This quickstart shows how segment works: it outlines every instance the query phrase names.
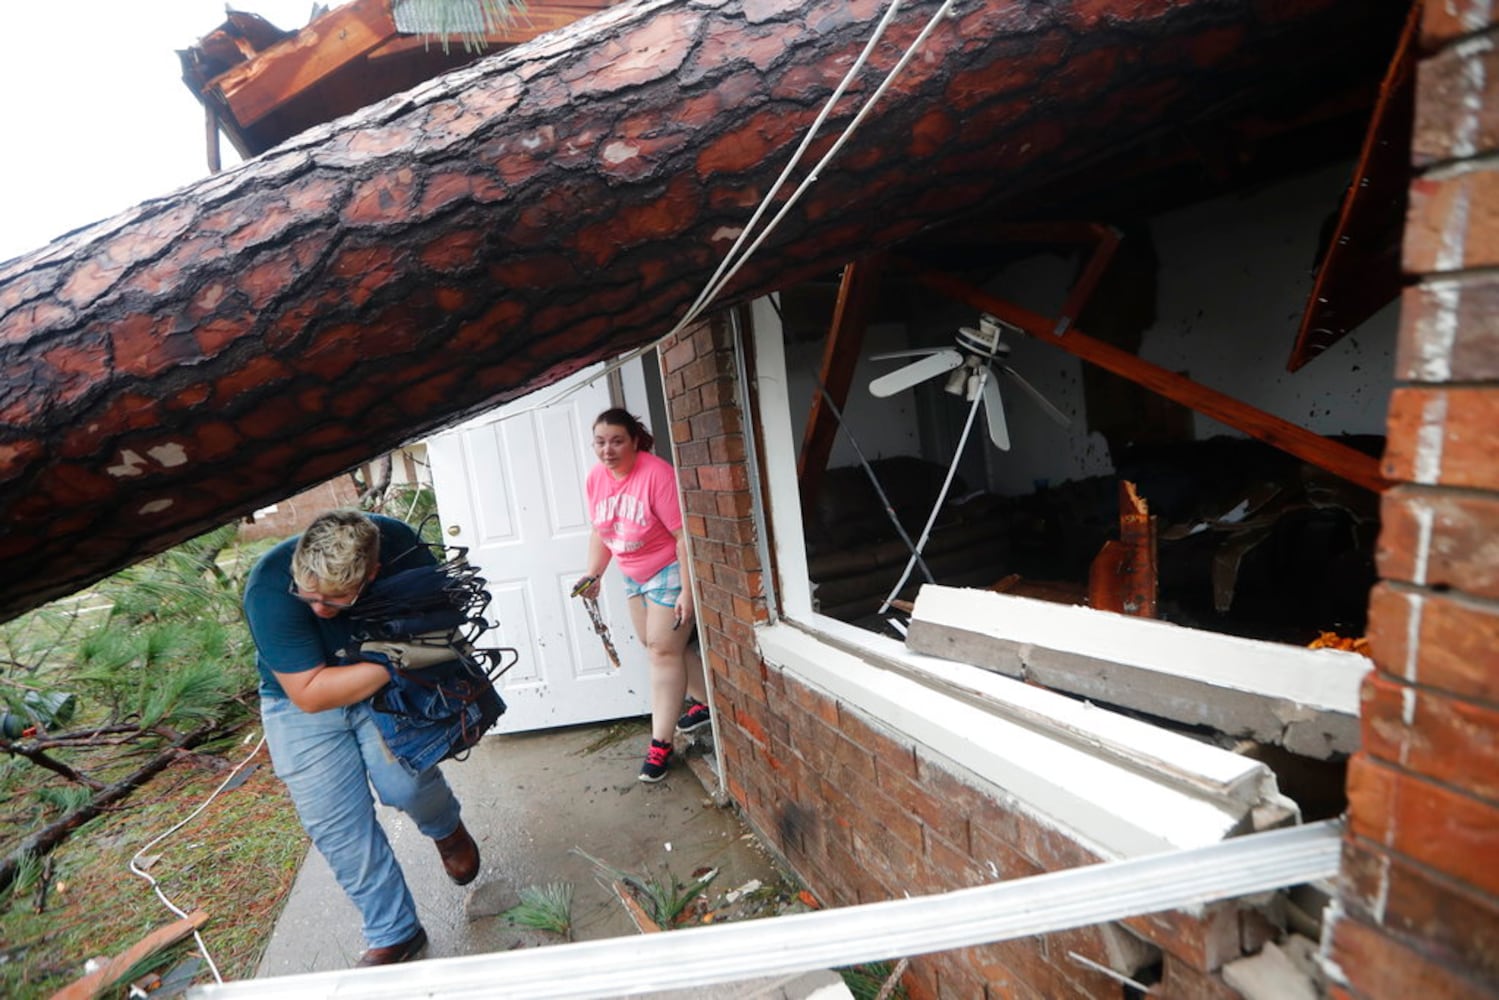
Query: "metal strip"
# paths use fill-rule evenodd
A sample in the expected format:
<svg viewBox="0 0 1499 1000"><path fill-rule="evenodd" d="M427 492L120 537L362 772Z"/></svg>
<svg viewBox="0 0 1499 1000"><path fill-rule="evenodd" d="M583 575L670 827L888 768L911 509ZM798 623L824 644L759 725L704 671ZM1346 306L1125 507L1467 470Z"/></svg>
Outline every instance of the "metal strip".
<svg viewBox="0 0 1499 1000"><path fill-rule="evenodd" d="M386 967L275 978L199 988L190 997L351 997L403 1000L424 996L492 998L597 998L625 996L831 968L954 949L1093 925L1134 915L1194 906L1330 877L1338 871L1342 826L1337 820L1234 838L1206 847L1078 868L953 892L745 922Z"/></svg>
<svg viewBox="0 0 1499 1000"><path fill-rule="evenodd" d="M755 526L757 551L761 565L761 576L770 624L776 622L780 616L779 597L776 591L776 575L768 541L770 528L766 521L766 510L756 431L758 419L752 404L745 346L738 306L728 310L736 371L736 396L741 415L742 434L745 442L745 459L752 498L752 514Z"/></svg>

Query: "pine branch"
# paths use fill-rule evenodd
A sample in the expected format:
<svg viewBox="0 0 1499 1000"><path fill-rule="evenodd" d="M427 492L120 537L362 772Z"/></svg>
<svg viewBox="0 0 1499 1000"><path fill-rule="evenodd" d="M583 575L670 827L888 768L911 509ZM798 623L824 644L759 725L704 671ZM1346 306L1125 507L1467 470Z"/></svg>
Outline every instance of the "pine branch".
<svg viewBox="0 0 1499 1000"><path fill-rule="evenodd" d="M26 759L35 765L51 771L74 783L81 784L95 791L101 790L107 787L103 783L91 778L50 756L32 744L19 744L0 738L0 750Z"/></svg>
<svg viewBox="0 0 1499 1000"><path fill-rule="evenodd" d="M215 734L217 726L209 723L185 736L168 748L158 753L139 769L122 779L104 788L82 807L26 837L0 864L0 892L9 887L24 859L45 856L65 840L76 829L131 793L180 757L180 752L204 742Z"/></svg>
<svg viewBox="0 0 1499 1000"><path fill-rule="evenodd" d="M58 745L78 746L100 741L98 737L122 734L135 734L142 731L142 727L134 723L118 723L56 733L48 733L29 742L44 750ZM100 745L109 745L109 741L103 741Z"/></svg>

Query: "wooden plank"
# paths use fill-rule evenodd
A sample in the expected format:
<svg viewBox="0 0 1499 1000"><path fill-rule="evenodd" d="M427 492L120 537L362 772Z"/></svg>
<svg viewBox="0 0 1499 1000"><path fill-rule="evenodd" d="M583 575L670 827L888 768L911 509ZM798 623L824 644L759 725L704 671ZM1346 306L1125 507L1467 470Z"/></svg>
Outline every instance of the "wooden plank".
<svg viewBox="0 0 1499 1000"><path fill-rule="evenodd" d="M1286 370L1294 372L1319 355L1401 293L1402 234L1411 175L1410 156L1415 94L1415 45L1421 19L1421 4L1412 6L1396 52L1382 84L1376 106L1335 227L1306 304Z"/></svg>
<svg viewBox="0 0 1499 1000"><path fill-rule="evenodd" d="M293 98L397 34L385 0L355 0L314 20L297 34L209 81L209 87L220 94L241 127L250 126Z"/></svg>
<svg viewBox="0 0 1499 1000"><path fill-rule="evenodd" d="M843 411L861 349L879 277L884 268L884 257L877 255L845 265L818 377L838 411ZM837 415L819 392L814 397L798 460L802 511L814 511L827 461L838 432Z"/></svg>
<svg viewBox="0 0 1499 1000"><path fill-rule="evenodd" d="M212 103L205 103L205 133L207 164L210 174L217 174L222 168L220 141L220 125L217 113Z"/></svg>
<svg viewBox="0 0 1499 1000"><path fill-rule="evenodd" d="M63 988L52 995L51 1000L90 1000L102 994L121 979L141 960L185 938L205 924L208 918L206 911L198 910L173 923L157 928L126 951L111 959L102 967Z"/></svg>
<svg viewBox="0 0 1499 1000"><path fill-rule="evenodd" d="M611 882L612 889L641 933L659 933L662 929L646 912L627 887L618 880Z"/></svg>
<svg viewBox="0 0 1499 1000"><path fill-rule="evenodd" d="M1005 243L1074 244L1093 248L1082 273L1075 282L1061 310L1056 332L1064 330L1076 322L1118 246L1121 236L1118 230L1102 224L1074 221L1014 222L985 226L985 233L997 241Z"/></svg>
<svg viewBox="0 0 1499 1000"><path fill-rule="evenodd" d="M1076 323L1118 247L1121 236L1118 230L1105 226L1095 224L1088 226L1096 244L1083 271L1074 284L1063 304L1055 333L1064 332Z"/></svg>
<svg viewBox="0 0 1499 1000"><path fill-rule="evenodd" d="M1075 328L1056 334L1057 322L993 295L963 281L912 262L907 265L914 276L933 290L1000 318L1038 340L1046 342L1241 431L1253 437L1374 492L1381 492L1390 484L1380 475L1378 459L1326 438L1097 339Z"/></svg>

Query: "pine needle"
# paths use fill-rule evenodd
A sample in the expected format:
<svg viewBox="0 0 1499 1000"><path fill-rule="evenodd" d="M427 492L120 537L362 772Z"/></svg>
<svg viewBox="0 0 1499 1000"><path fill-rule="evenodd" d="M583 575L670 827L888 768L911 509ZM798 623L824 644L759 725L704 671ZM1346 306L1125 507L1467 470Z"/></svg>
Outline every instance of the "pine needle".
<svg viewBox="0 0 1499 1000"><path fill-rule="evenodd" d="M502 915L515 925L537 930L552 932L572 940L572 923L571 910L573 891L571 883L559 882L540 886L526 886L519 891L520 902Z"/></svg>
<svg viewBox="0 0 1499 1000"><path fill-rule="evenodd" d="M664 878L633 873L615 867L574 846L573 851L588 860L596 869L601 883L607 890L612 882L622 883L634 894L653 922L664 929L672 927L691 902L704 892L717 873L716 869L688 884L681 883L663 866Z"/></svg>

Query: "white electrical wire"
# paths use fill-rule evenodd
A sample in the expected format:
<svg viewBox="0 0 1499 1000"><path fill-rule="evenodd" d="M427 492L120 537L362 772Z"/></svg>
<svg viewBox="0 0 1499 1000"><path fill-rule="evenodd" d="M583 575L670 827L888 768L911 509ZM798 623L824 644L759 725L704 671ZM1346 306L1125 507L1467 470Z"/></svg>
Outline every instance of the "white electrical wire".
<svg viewBox="0 0 1499 1000"><path fill-rule="evenodd" d="M797 165L840 98L863 67L890 22L899 8L900 0L893 0L861 52L834 90L780 174L765 195L714 273L672 332L684 326L696 317L721 288L720 279L728 280L724 274L770 204ZM856 124L857 120L845 130L845 135ZM755 247L746 252L745 259L754 251ZM768 227L773 228L779 216Z"/></svg>
<svg viewBox="0 0 1499 1000"><path fill-rule="evenodd" d="M203 811L256 755L265 742L265 736L263 730L259 740L249 755L235 767L218 787L191 813L176 824L147 843L133 855L128 866L131 872L147 880L158 897L166 907L179 918L185 918L189 915L173 903L165 894L154 877L138 866L141 856L157 844L187 824ZM220 983L224 981L199 932L195 928L193 937L216 982Z"/></svg>
<svg viewBox="0 0 1499 1000"><path fill-rule="evenodd" d="M920 557L955 476L956 471L980 405L983 401L983 390L985 383L992 373L986 365L979 370L979 382L966 420L946 476L922 533L898 582L881 605L877 614L883 614L904 586L916 562Z"/></svg>
<svg viewBox="0 0 1499 1000"><path fill-rule="evenodd" d="M857 59L837 86L778 178L764 196L741 233L697 298L675 325L661 339L674 336L696 319L751 257L810 186L816 182L822 169L837 154L935 27L951 8L956 0L946 0L911 44L826 153L739 259L734 258L812 141L817 132L847 88L864 65L899 7L899 0L893 0ZM594 377L560 392L540 403L504 414L499 419L508 419L550 407L636 359L654 347L659 340L643 346L611 362Z"/></svg>
<svg viewBox="0 0 1499 1000"><path fill-rule="evenodd" d="M738 272L810 186L817 181L822 170L840 150L914 55L917 50L951 8L955 0L945 0L867 101L862 106L838 138L739 260L714 284L710 279L710 286L699 296L699 300L666 336L671 336L691 322ZM736 249L748 233L747 228L735 245ZM762 205L775 193L774 188L767 196Z"/></svg>

